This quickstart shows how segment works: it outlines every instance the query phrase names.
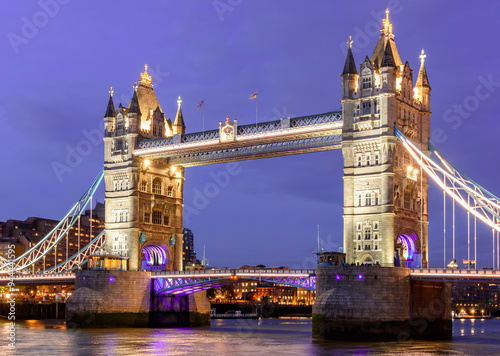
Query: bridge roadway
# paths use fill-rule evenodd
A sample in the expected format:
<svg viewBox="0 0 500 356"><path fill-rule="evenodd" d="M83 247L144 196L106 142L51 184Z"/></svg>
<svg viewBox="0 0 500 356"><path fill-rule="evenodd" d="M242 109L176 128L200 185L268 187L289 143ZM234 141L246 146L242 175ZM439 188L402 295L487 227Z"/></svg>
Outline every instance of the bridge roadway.
<svg viewBox="0 0 500 356"><path fill-rule="evenodd" d="M256 280L293 286L311 290L315 290L315 270L307 269L302 270L294 269L288 270L266 269L250 269L246 270L236 269L222 269L220 270L178 271L171 272L167 271L157 271L151 272L151 279L155 280L155 292L168 294L191 293L220 285L224 285L249 280ZM439 281L446 281L456 283L500 283L500 270L480 270L428 268L426 269L411 269L410 277L414 280ZM75 273L65 273L25 274L15 275L13 281L15 285L28 284L75 283ZM11 281L7 275L0 275L0 285L4 285Z"/></svg>

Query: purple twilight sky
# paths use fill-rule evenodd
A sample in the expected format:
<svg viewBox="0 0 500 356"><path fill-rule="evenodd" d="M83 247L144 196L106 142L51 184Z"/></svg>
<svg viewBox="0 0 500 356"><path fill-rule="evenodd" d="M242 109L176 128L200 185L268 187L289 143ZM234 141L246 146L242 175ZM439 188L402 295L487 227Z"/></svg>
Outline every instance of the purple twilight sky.
<svg viewBox="0 0 500 356"><path fill-rule="evenodd" d="M228 115L242 124L255 122L255 103L247 97L258 89L258 121L320 113L340 108L341 73L344 63L348 36L353 35L353 49L357 66L373 52L386 6L390 8L396 43L403 62L408 60L416 78L421 48L427 52L426 66L432 91L431 98L433 143L457 166L493 193L500 194L498 152L500 82L498 1L292 1L288 0L126 1L96 1L45 0L25 2L9 0L0 4L0 43L2 78L0 89L0 145L2 154L0 181L0 220L25 219L30 216L61 218L88 186L103 165L102 120L107 104L109 86L113 86L115 104L128 105L133 90L132 86L147 62L153 77L154 88L167 118L174 118L180 94L187 132L202 131L202 114L195 106L205 99L205 129L214 129ZM243 162L238 163L237 174L213 197L201 204L195 199L213 177L229 167L223 164L186 169L185 206L200 208L185 214L185 225L194 231L196 249L200 258L205 244L210 265L235 267L245 264L274 266L313 267L317 223L326 249L337 250L342 244L342 153L335 151ZM442 193L432 184L430 207L430 264L436 266L443 265L443 212ZM491 266L491 230L478 227L478 266ZM466 214L462 212L457 215L457 259L466 258ZM79 160L67 161L68 152L80 149ZM53 169L64 165L68 168L62 173ZM451 246L451 220L448 242Z"/></svg>

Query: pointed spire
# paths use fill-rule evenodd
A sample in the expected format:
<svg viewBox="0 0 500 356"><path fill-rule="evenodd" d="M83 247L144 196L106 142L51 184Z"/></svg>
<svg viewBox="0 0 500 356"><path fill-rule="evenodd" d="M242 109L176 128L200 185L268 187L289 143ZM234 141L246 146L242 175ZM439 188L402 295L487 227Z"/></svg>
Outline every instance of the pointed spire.
<svg viewBox="0 0 500 356"><path fill-rule="evenodd" d="M387 41L387 42L382 59L380 66L380 68L387 67L396 67L396 65L391 47L390 42L391 41Z"/></svg>
<svg viewBox="0 0 500 356"><path fill-rule="evenodd" d="M392 24L389 19L389 9L387 8L385 12L386 13L386 17L387 18L383 19L383 26L381 30L382 34L386 36L391 36L389 37L393 38L392 28Z"/></svg>
<svg viewBox="0 0 500 356"><path fill-rule="evenodd" d="M420 57L421 61L421 64L416 84L417 87L426 87L430 88L430 87L425 67L425 64L424 64L426 56L423 49L422 49Z"/></svg>
<svg viewBox="0 0 500 356"><path fill-rule="evenodd" d="M152 79L151 75L149 75L147 71L148 67L147 63L145 66L145 71L142 73L141 74L140 84L146 84L152 86Z"/></svg>
<svg viewBox="0 0 500 356"><path fill-rule="evenodd" d="M347 41L348 47L348 51L342 75L349 74L358 74L357 72L355 63L351 48L352 48L352 44L353 42L351 36L349 36L349 41Z"/></svg>
<svg viewBox="0 0 500 356"><path fill-rule="evenodd" d="M181 109L181 105L182 101L180 96L179 96L177 101L178 105L178 109L175 120L173 125L174 127L174 134L178 134L180 133L184 134L186 126L185 126Z"/></svg>
<svg viewBox="0 0 500 356"><path fill-rule="evenodd" d="M139 105L139 102L137 94L137 85L134 85L134 92L133 96L129 105L129 109L128 113L142 114L141 113Z"/></svg>
<svg viewBox="0 0 500 356"><path fill-rule="evenodd" d="M115 115L115 110L113 100L112 98L114 92L111 86L109 91L110 95L107 107L106 112L104 117L114 117Z"/></svg>

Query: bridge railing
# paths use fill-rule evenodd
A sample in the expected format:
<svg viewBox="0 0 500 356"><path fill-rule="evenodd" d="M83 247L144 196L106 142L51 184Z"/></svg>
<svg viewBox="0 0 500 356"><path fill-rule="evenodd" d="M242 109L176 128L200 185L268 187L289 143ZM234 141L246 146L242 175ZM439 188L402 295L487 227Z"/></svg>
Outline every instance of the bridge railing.
<svg viewBox="0 0 500 356"><path fill-rule="evenodd" d="M412 269L411 272L413 274L431 274L454 275L480 275L489 276L500 275L500 271L488 269L483 269L479 270L473 269L455 269L433 268L428 268L424 269Z"/></svg>
<svg viewBox="0 0 500 356"><path fill-rule="evenodd" d="M167 275L178 276L190 275L195 276L205 275L207 276L212 275L210 276L225 274L231 274L236 275L241 274L270 275L268 274L287 275L294 275L298 274L309 275L315 275L315 270L306 269L302 270L287 270L265 269L243 269L245 270L237 269L218 269L216 270L205 270L183 271L157 271L151 272L152 278L159 277Z"/></svg>
<svg viewBox="0 0 500 356"><path fill-rule="evenodd" d="M66 279L66 278L70 279L75 278L75 274L70 272L66 272L62 273L53 273L47 274L49 273L31 274L24 274L14 275L14 278L13 276L14 281L35 280L61 279ZM10 277L5 275L1 275L3 276L0 276L0 282L4 282L10 280Z"/></svg>

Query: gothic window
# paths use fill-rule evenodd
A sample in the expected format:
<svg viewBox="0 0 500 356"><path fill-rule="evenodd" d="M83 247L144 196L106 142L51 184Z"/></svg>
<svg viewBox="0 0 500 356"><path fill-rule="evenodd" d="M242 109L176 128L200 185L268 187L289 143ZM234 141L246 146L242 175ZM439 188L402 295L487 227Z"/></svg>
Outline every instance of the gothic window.
<svg viewBox="0 0 500 356"><path fill-rule="evenodd" d="M152 218L152 223L154 224L161 225L162 221L162 213L159 211L153 211Z"/></svg>
<svg viewBox="0 0 500 356"><path fill-rule="evenodd" d="M146 181L142 181L140 185L140 189L142 192L146 192L147 190L147 183Z"/></svg>
<svg viewBox="0 0 500 356"><path fill-rule="evenodd" d="M371 238L371 230L370 228L366 228L364 234L364 239L366 240L370 240Z"/></svg>
<svg viewBox="0 0 500 356"><path fill-rule="evenodd" d="M164 215L164 225L169 225L169 217L168 215Z"/></svg>
<svg viewBox="0 0 500 356"><path fill-rule="evenodd" d="M411 208L410 203L411 205L411 196L409 191L405 191L404 194L404 208L409 210Z"/></svg>
<svg viewBox="0 0 500 356"><path fill-rule="evenodd" d="M167 189L167 196L171 197L173 194L173 188L172 186L168 186Z"/></svg>
<svg viewBox="0 0 500 356"><path fill-rule="evenodd" d="M149 212L145 212L144 215L144 223L150 223L150 214Z"/></svg>
<svg viewBox="0 0 500 356"><path fill-rule="evenodd" d="M376 153L375 156L375 165L379 165L380 161L380 157L378 153Z"/></svg>
<svg viewBox="0 0 500 356"><path fill-rule="evenodd" d="M366 165L369 166L371 165L371 158L369 154L367 154L366 159Z"/></svg>
<svg viewBox="0 0 500 356"><path fill-rule="evenodd" d="M371 76L367 76L363 77L363 89L367 88L371 88L372 84L372 80Z"/></svg>
<svg viewBox="0 0 500 356"><path fill-rule="evenodd" d="M374 222L373 224L374 230L378 230L379 227L379 223L378 222Z"/></svg>
<svg viewBox="0 0 500 356"><path fill-rule="evenodd" d="M116 129L119 130L123 129L124 123L123 116L121 115L117 115L116 120Z"/></svg>
<svg viewBox="0 0 500 356"><path fill-rule="evenodd" d="M359 103L356 107L355 114L355 116L359 116L360 114L360 110Z"/></svg>
<svg viewBox="0 0 500 356"><path fill-rule="evenodd" d="M122 211L120 211L119 216L119 222L123 222L124 220L124 212Z"/></svg>
<svg viewBox="0 0 500 356"><path fill-rule="evenodd" d="M162 186L161 179L159 178L155 178L153 181L153 187L152 185L153 194L161 194L162 192Z"/></svg>
<svg viewBox="0 0 500 356"><path fill-rule="evenodd" d="M362 156L360 155L358 155L357 160L357 166L360 167L361 167L362 163Z"/></svg>
<svg viewBox="0 0 500 356"><path fill-rule="evenodd" d="M157 136L156 135L157 131L157 125L153 120L152 124L153 128L153 135Z"/></svg>
<svg viewBox="0 0 500 356"><path fill-rule="evenodd" d="M378 234L376 233L374 233L374 239L377 240L378 240Z"/></svg>
<svg viewBox="0 0 500 356"><path fill-rule="evenodd" d="M374 250L378 250L378 246L376 244L374 247Z"/></svg>
<svg viewBox="0 0 500 356"><path fill-rule="evenodd" d="M371 102L367 101L368 102L363 102L362 105L363 115L366 115L371 114Z"/></svg>
<svg viewBox="0 0 500 356"><path fill-rule="evenodd" d="M357 240L361 240L361 234L358 234L357 236Z"/></svg>
<svg viewBox="0 0 500 356"><path fill-rule="evenodd" d="M371 205L371 194L369 191L367 194L366 192L365 199L365 205L367 206Z"/></svg>
<svg viewBox="0 0 500 356"><path fill-rule="evenodd" d="M356 229L357 231L361 231L362 229L362 225L359 221L356 225Z"/></svg>
<svg viewBox="0 0 500 356"><path fill-rule="evenodd" d="M370 245L365 245L364 251L365 250L370 250Z"/></svg>
<svg viewBox="0 0 500 356"><path fill-rule="evenodd" d="M361 245L358 245L358 250L361 250Z"/></svg>
<svg viewBox="0 0 500 356"><path fill-rule="evenodd" d="M358 195L358 206L362 206L362 195L360 192Z"/></svg>
<svg viewBox="0 0 500 356"><path fill-rule="evenodd" d="M121 139L116 139L115 148L115 150L123 150L123 140Z"/></svg>
<svg viewBox="0 0 500 356"><path fill-rule="evenodd" d="M379 196L378 192L373 192L373 196L374 204L372 205L378 205L379 203Z"/></svg>

